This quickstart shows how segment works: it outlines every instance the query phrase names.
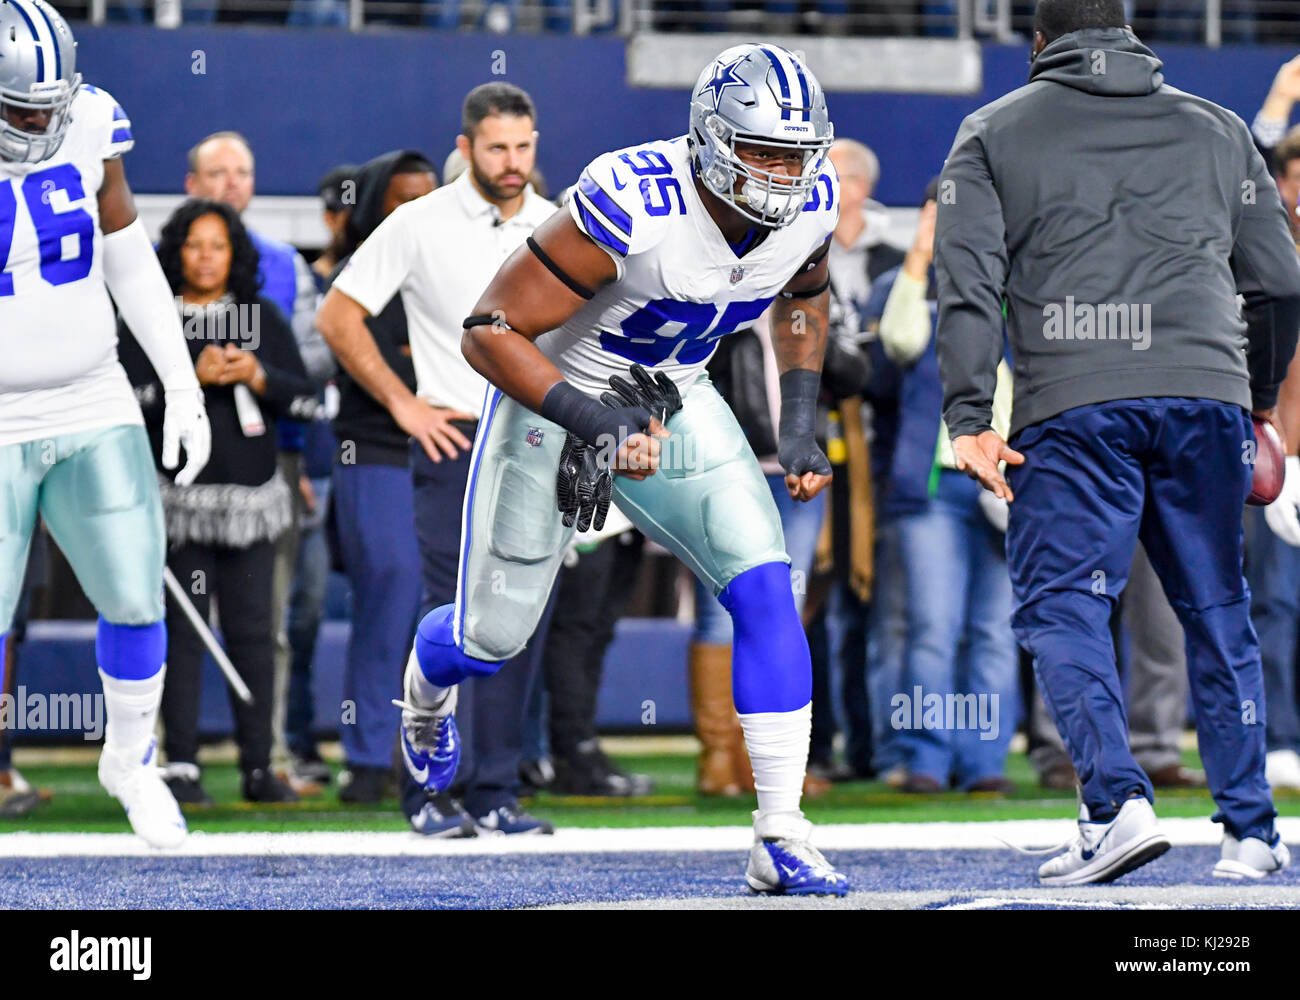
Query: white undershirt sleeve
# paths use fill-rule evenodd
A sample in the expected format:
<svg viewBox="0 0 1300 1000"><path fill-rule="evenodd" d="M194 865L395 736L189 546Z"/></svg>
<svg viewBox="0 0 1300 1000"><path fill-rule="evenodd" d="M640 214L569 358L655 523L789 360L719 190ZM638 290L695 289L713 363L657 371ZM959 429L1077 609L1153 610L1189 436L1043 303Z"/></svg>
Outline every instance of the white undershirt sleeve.
<svg viewBox="0 0 1300 1000"><path fill-rule="evenodd" d="M157 373L165 391L199 388L181 325L178 308L141 220L137 217L129 226L103 236L104 279L121 315Z"/></svg>

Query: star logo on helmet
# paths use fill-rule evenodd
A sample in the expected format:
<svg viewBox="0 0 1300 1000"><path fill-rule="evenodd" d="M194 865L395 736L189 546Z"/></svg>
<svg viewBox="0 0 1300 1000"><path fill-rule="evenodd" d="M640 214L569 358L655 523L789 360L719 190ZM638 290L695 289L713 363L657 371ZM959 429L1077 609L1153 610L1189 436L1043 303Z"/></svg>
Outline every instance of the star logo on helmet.
<svg viewBox="0 0 1300 1000"><path fill-rule="evenodd" d="M707 91L712 91L714 104L714 111L718 109L723 91L730 86L747 86L748 82L738 75L735 69L749 57L745 55L728 64L715 64L713 76L701 89L701 96Z"/></svg>

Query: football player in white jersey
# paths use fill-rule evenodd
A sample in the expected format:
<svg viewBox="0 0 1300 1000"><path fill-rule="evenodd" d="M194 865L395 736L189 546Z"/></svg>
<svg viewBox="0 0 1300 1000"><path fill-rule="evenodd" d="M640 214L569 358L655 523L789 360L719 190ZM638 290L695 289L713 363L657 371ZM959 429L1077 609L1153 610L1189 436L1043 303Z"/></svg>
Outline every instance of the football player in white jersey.
<svg viewBox="0 0 1300 1000"><path fill-rule="evenodd" d="M116 325L110 293L158 372L166 394L164 462L175 468L183 444L187 461L176 482L192 482L208 459L211 435L175 303L136 210L119 157L133 146L130 119L110 95L82 82L75 66L75 43L64 19L43 0L0 1L0 328L5 360L0 367L0 650L12 622L37 513L41 515L98 613L96 656L103 687L107 725L98 778L123 805L134 830L155 847L176 846L186 835L186 825L155 764L154 728L161 696L166 643L162 594L165 538L156 474L139 407L116 353Z"/></svg>
<svg viewBox="0 0 1300 1000"><path fill-rule="evenodd" d="M421 623L405 678L403 757L418 782L440 789L452 780L459 753L453 715L458 680L490 674L525 645L539 619L568 540L593 517L598 527L610 494L641 531L677 554L717 594L735 622L733 690L753 767L758 801L747 883L758 892L844 894L849 884L810 844L811 825L799 809L810 731L811 668L807 642L795 607L780 520L757 460L703 368L719 338L754 320L772 304L772 335L781 373L780 455L792 498L808 501L830 482L831 466L814 439L814 422L828 311L828 242L838 214L838 181L825 155L833 136L822 88L800 58L773 44L746 44L727 49L703 71L693 91L688 135L600 155L583 172L568 211L553 215L503 266L465 323L464 354L490 382L474 450L462 532L461 570L456 604L433 610Z"/></svg>

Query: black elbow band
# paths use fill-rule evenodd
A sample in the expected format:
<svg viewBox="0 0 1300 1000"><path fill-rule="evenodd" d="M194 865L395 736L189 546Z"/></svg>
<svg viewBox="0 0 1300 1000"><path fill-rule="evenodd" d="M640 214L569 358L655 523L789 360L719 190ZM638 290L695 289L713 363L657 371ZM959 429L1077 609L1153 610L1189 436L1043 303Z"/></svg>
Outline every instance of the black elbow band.
<svg viewBox="0 0 1300 1000"><path fill-rule="evenodd" d="M593 297L594 293L568 275L546 254L534 237L530 235L526 241L528 247L545 267L570 290L583 299L589 300Z"/></svg>
<svg viewBox="0 0 1300 1000"><path fill-rule="evenodd" d="M819 295L830 287L830 281L829 276L824 282L812 289L793 291L781 291L781 296L786 299L803 298L813 298Z"/></svg>
<svg viewBox="0 0 1300 1000"><path fill-rule="evenodd" d="M484 325L493 326L499 329L503 328L507 330L512 330L512 327L496 314L475 314L466 318L462 324L463 329L470 329L475 327Z"/></svg>

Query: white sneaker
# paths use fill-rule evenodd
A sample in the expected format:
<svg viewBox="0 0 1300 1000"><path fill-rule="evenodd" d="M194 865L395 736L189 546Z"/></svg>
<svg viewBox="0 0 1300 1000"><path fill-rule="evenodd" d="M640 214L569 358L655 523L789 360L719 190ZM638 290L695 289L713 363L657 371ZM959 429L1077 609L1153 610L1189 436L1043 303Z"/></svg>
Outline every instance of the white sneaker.
<svg viewBox="0 0 1300 1000"><path fill-rule="evenodd" d="M1280 834L1275 834L1271 845L1258 838L1247 838L1240 841L1225 831L1221 858L1212 870L1215 877L1240 880L1245 878L1260 879L1285 869L1290 863L1289 850L1280 838Z"/></svg>
<svg viewBox="0 0 1300 1000"><path fill-rule="evenodd" d="M1093 822L1088 819L1086 807L1081 806L1078 838L1066 852L1044 863L1038 873L1041 882L1053 885L1071 885L1112 881L1160 856L1170 848L1170 841L1158 828L1153 808L1144 796L1127 799L1113 820L1106 822Z"/></svg>
<svg viewBox="0 0 1300 1000"><path fill-rule="evenodd" d="M1266 781L1273 788L1300 789L1300 754L1293 750L1277 750L1266 753L1265 772Z"/></svg>
<svg viewBox="0 0 1300 1000"><path fill-rule="evenodd" d="M188 834L187 826L174 797L163 779L162 769L155 765L156 745L152 743L142 762L134 759L125 759L106 747L101 754L98 769L99 780L105 789L122 804L134 831L153 847L168 848L179 846Z"/></svg>

